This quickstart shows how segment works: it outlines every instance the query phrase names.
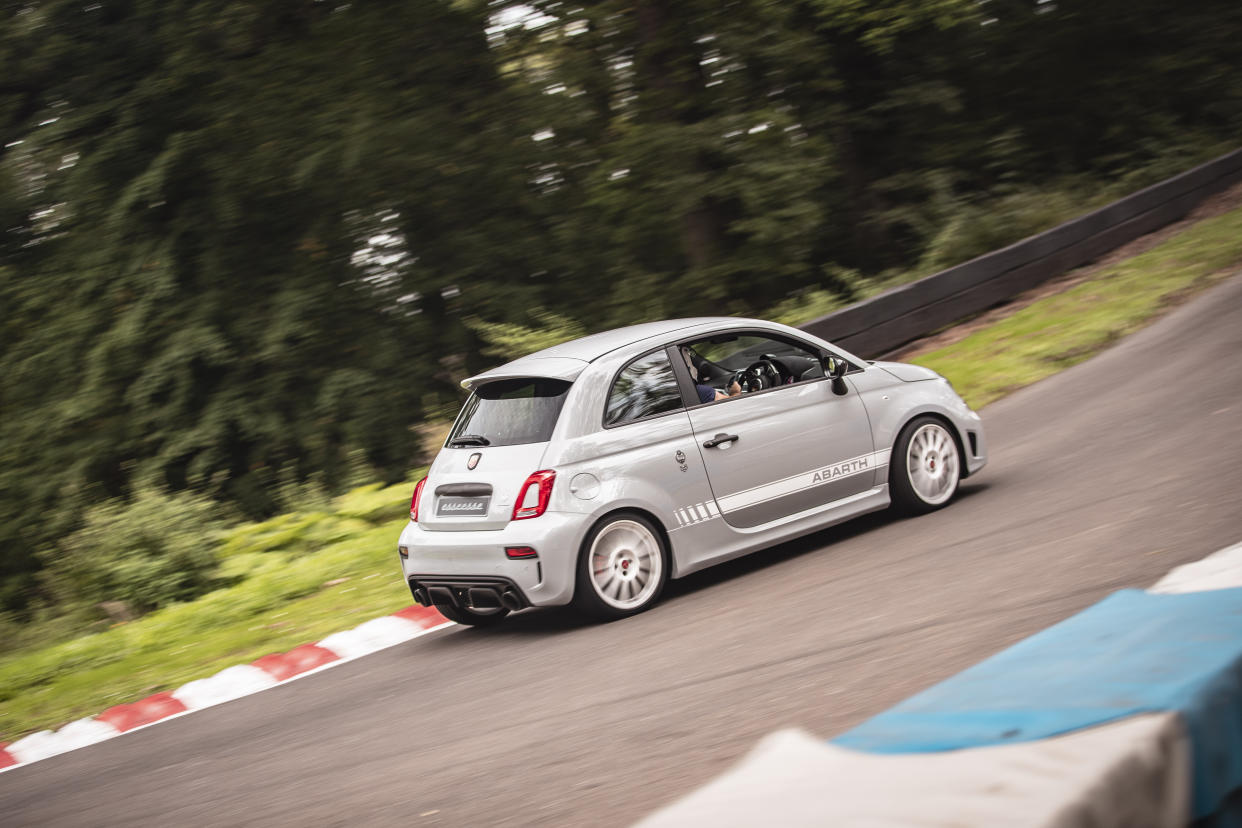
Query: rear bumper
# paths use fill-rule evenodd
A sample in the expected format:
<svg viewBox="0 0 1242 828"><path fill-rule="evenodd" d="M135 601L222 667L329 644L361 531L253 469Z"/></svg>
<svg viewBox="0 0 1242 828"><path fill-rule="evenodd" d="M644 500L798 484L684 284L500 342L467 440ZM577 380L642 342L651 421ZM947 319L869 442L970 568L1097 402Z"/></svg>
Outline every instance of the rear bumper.
<svg viewBox="0 0 1242 828"><path fill-rule="evenodd" d="M408 557L401 560L403 574L417 600L423 601L416 588L424 588L427 598L431 587L465 590L461 595L468 599L470 588L492 590L502 599L507 590L516 595L521 606L546 606L566 604L572 599L577 552L589 521L586 515L549 512L535 519L512 522L501 530L447 531L428 531L411 522L407 524L398 542L408 550ZM536 550L538 558L509 559L504 552L507 546L529 546Z"/></svg>

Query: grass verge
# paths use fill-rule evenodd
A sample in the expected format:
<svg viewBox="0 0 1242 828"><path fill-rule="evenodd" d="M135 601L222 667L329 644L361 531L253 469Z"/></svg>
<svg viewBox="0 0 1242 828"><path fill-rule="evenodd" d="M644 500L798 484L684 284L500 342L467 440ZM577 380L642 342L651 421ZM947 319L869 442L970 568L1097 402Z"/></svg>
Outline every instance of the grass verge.
<svg viewBox="0 0 1242 828"><path fill-rule="evenodd" d="M268 521L237 526L225 536L221 549L224 573L236 584L97 634L8 654L0 662L0 742L100 712L105 708L214 674L220 669L312 641L409 604L409 597L399 578L394 548L411 486L358 488L319 510L282 515ZM949 377L959 392L976 408L1087 358L1139 327L1179 300L1214 283L1242 263L1242 208L1199 222L1148 251L1101 270L1074 287L1039 300L944 347L910 358Z"/></svg>
<svg viewBox="0 0 1242 828"><path fill-rule="evenodd" d="M9 655L0 660L0 742L11 741L31 731L52 727L210 675L228 666L301 645L410 605L410 596L400 578L395 547L412 484L382 488L369 485L334 500L324 510L281 515L268 521L240 525L226 533L221 548L223 574L235 584L101 632Z"/></svg>

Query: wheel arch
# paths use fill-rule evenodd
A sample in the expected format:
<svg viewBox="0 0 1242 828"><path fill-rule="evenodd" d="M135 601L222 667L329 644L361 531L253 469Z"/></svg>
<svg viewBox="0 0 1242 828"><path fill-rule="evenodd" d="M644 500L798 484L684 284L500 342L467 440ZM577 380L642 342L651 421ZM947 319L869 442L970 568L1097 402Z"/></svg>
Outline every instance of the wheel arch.
<svg viewBox="0 0 1242 828"><path fill-rule="evenodd" d="M929 418L937 421L946 426L953 439L959 455L959 479L964 480L970 475L967 461L969 457L965 450L965 442L958 426L953 419L934 409L916 411L904 419L899 428L895 430L893 443L889 450L889 469L893 468L894 455L897 445L897 437L914 421L921 418Z"/></svg>
<svg viewBox="0 0 1242 828"><path fill-rule="evenodd" d="M967 462L971 455L966 452L966 444L961 434L961 430L951 417L947 417L938 411L932 410L930 411L922 411L909 416L897 431L898 434L904 432L905 428L920 417L929 417L944 426L948 426L950 434L953 434L953 443L958 449L958 479L964 480L970 476L970 469ZM892 454L889 454L888 461L890 467L892 467L893 459ZM893 441L893 448L888 451L892 452L897 446L897 441Z"/></svg>
<svg viewBox="0 0 1242 828"><path fill-rule="evenodd" d="M663 521L652 511L639 505L625 504L614 506L599 514L592 520L579 540L574 559L575 572L580 564L582 555L586 552L587 541L595 530L605 521L620 514L636 514L648 520L656 529L662 543L666 558L665 562L669 569L668 574L669 579L679 577L671 538ZM577 589L576 578L571 593L571 600Z"/></svg>

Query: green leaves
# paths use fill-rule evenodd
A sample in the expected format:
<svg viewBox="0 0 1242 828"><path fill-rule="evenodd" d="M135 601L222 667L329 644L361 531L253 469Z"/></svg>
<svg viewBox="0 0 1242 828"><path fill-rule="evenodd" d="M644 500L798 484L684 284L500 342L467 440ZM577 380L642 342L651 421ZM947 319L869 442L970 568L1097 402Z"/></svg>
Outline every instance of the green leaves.
<svg viewBox="0 0 1242 828"><path fill-rule="evenodd" d="M945 30L956 26L971 25L978 26L982 20L979 1L975 0L878 0L811 0L810 4L822 26L851 35L871 50L880 53L891 52L898 44L902 36L922 28Z"/></svg>
<svg viewBox="0 0 1242 828"><path fill-rule="evenodd" d="M529 314L538 322L534 327L511 323L489 323L477 318L471 318L466 321L483 341L482 353L506 362L565 341L583 336L585 332L581 325L573 319L550 312L542 308L535 308Z"/></svg>
<svg viewBox="0 0 1242 828"><path fill-rule="evenodd" d="M45 583L63 604L93 607L108 602L123 602L125 614L136 615L202 594L216 585L214 575L220 526L218 505L202 497L186 494L166 495L154 490L140 490L131 502L111 501L87 510L81 528L66 537L60 549L45 558Z"/></svg>

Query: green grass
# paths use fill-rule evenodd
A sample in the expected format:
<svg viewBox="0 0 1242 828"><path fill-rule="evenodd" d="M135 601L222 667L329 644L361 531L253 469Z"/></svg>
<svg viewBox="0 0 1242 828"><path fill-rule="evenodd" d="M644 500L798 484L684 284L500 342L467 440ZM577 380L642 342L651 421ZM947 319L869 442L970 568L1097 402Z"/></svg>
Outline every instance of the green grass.
<svg viewBox="0 0 1242 828"><path fill-rule="evenodd" d="M395 548L411 488L408 484L385 488L375 485L361 488L314 509L235 527L226 533L220 548L223 574L235 584L102 632L13 652L0 659L0 741L15 739L31 731L52 727L212 674L225 667L306 643L410 604L409 596L400 580ZM1094 275L1089 281L1036 302L954 344L914 359L947 376L975 408L1085 359L1144 324L1175 301L1218 280L1228 270L1242 264L1242 209L1200 222L1154 249Z"/></svg>
<svg viewBox="0 0 1242 828"><path fill-rule="evenodd" d="M972 407L979 408L1011 392L1089 358L1122 337L1137 330L1161 312L1191 294L1218 281L1242 263L1242 208L1199 222L1151 250L1106 269L1077 286L1032 303L1000 321L943 348L911 359L946 376Z"/></svg>
<svg viewBox="0 0 1242 828"><path fill-rule="evenodd" d="M383 489L377 483L338 498L322 511L282 515L265 522L240 525L227 533L221 548L222 574L238 581L233 585L101 632L0 658L0 742L13 740L31 731L52 727L210 675L225 667L298 646L409 605L412 601L400 577L395 547L412 486L404 484Z"/></svg>

